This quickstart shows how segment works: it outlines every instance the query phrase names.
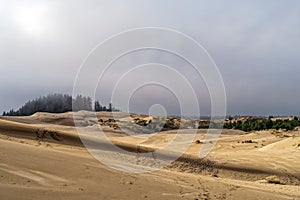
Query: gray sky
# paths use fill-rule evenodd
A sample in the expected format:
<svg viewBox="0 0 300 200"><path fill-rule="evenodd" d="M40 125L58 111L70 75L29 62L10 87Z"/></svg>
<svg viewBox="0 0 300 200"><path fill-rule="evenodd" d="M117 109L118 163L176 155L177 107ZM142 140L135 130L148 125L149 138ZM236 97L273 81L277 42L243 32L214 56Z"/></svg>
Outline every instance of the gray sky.
<svg viewBox="0 0 300 200"><path fill-rule="evenodd" d="M300 0L291 0L207 1L196 0L192 1L160 0L144 1L118 0L94 1L78 0L26 1L0 0L0 111L18 108L27 100L51 93L62 92L71 94L73 85L78 68L91 49L108 37L119 32L129 29L148 26L163 27L180 31L192 37L205 47L221 71L227 94L227 106L228 114L277 115L300 115L300 91L299 87L300 61ZM158 101L167 105L167 95L153 95L148 99L147 90L142 90L134 95L131 107L132 111L147 112L144 108ZM209 114L209 105L207 93L204 87L197 95L203 99L202 106L205 114ZM157 61L161 61L157 53L149 52L143 52L149 57L157 56ZM171 103L175 107L169 106L170 113L175 112L178 103ZM184 71L188 79L192 77L187 65ZM169 65L181 63L175 59L168 60ZM107 101L105 90L101 97L103 102ZM116 66L121 67L122 63Z"/></svg>

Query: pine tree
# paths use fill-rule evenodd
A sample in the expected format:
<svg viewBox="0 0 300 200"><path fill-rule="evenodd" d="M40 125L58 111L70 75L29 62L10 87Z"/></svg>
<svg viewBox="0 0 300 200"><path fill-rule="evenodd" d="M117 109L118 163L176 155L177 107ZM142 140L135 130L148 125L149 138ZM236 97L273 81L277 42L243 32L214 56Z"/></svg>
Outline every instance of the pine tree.
<svg viewBox="0 0 300 200"><path fill-rule="evenodd" d="M111 112L113 111L112 107L112 103L109 103L109 106L108 111Z"/></svg>
<svg viewBox="0 0 300 200"><path fill-rule="evenodd" d="M95 111L97 112L101 111L101 107L99 101L95 101L94 108Z"/></svg>

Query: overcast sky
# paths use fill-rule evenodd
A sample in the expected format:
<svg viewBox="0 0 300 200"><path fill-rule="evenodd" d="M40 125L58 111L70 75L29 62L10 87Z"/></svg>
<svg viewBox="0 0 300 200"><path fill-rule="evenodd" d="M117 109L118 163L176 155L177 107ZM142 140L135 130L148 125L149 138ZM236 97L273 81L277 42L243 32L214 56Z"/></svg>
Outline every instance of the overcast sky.
<svg viewBox="0 0 300 200"><path fill-rule="evenodd" d="M112 35L128 29L153 26L174 29L189 35L205 47L219 68L224 81L227 97L227 108L228 114L275 115L300 115L300 91L299 87L300 61L300 1L296 0L240 0L231 1L171 0L157 0L145 1L121 0L117 1L111 0L101 1L73 0L29 1L0 0L0 111L18 108L27 100L51 93L71 93L76 74L80 65L89 52L99 43ZM131 109L136 112L147 112L146 108L160 99L170 98L151 94L152 98L148 98L147 90L134 94ZM167 108L175 113L177 104L174 99L168 103L176 106ZM205 89L197 92L198 97L206 99ZM129 66L131 59L135 59L133 54L123 61ZM158 54L151 52L144 52L149 57ZM104 91L101 98L104 103L107 99ZM175 58L167 63L179 64ZM210 107L205 99L202 107ZM188 66L186 67L186 75L189 80ZM204 114L209 114L209 109L204 110ZM122 67L121 59L117 66Z"/></svg>

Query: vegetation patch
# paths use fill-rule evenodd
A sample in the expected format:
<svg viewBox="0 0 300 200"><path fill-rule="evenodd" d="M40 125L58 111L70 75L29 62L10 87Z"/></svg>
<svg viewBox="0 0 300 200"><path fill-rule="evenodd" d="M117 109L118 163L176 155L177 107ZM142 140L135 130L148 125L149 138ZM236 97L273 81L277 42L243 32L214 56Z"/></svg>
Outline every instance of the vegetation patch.
<svg viewBox="0 0 300 200"><path fill-rule="evenodd" d="M36 139L39 140L43 140L49 138L51 138L57 141L61 141L60 135L57 132L53 131L45 130L37 129L35 133L36 133Z"/></svg>
<svg viewBox="0 0 300 200"><path fill-rule="evenodd" d="M198 144L202 144L204 142L201 142L198 138L197 141L196 139L194 143Z"/></svg>
<svg viewBox="0 0 300 200"><path fill-rule="evenodd" d="M118 122L120 122L114 119L106 119L108 120L99 119L98 122L99 122L101 126L109 126L111 128L118 129L119 127L117 123Z"/></svg>
<svg viewBox="0 0 300 200"><path fill-rule="evenodd" d="M276 184L280 184L284 185L286 183L283 181L278 177L274 175L272 176L266 177L267 182L269 183Z"/></svg>
<svg viewBox="0 0 300 200"><path fill-rule="evenodd" d="M279 119L273 120L270 116L268 119L262 118L250 118L243 121L241 120L234 121L230 120L230 121L224 124L224 128L229 129L238 129L246 132L263 130L276 129L274 130L284 129L288 131L289 130L293 130L298 126L300 125L299 120L296 116L292 119Z"/></svg>
<svg viewBox="0 0 300 200"><path fill-rule="evenodd" d="M246 140L242 141L242 143L258 143L256 141L250 140Z"/></svg>
<svg viewBox="0 0 300 200"><path fill-rule="evenodd" d="M292 137L290 135L282 133L275 133L274 135L277 137L281 138L285 138Z"/></svg>

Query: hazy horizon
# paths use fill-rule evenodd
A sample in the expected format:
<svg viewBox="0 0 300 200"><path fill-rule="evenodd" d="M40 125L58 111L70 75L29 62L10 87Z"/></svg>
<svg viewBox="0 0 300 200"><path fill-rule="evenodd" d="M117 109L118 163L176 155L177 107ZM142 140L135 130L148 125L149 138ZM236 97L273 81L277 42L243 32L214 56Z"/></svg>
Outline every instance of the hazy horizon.
<svg viewBox="0 0 300 200"><path fill-rule="evenodd" d="M52 93L63 93L72 94L73 86L78 69L87 55L96 45L112 35L130 29L144 27L159 27L177 30L188 35L204 46L218 67L223 78L227 97L227 115L255 115L262 116L275 115L288 116L295 115L300 116L300 97L298 79L300 72L300 2L291 0L285 1L160 1L88 1L38 1L30 0L21 2L0 0L0 94L0 112L20 108L26 101ZM116 71L111 71L109 77L113 77L125 68L140 63L139 59L167 64L183 71L185 76L199 86L197 90L197 96L201 101L201 115L210 115L210 104L209 95L203 80L196 79L187 64L167 54L162 54L152 51L145 51L141 54L136 53L115 63ZM178 113L178 105L175 98L169 99L173 94L168 94L158 88L145 88L138 91L133 97L130 108L132 112L145 113L150 106L158 102L166 106L171 115ZM105 81L105 87L97 96L105 105L109 102L110 78Z"/></svg>

